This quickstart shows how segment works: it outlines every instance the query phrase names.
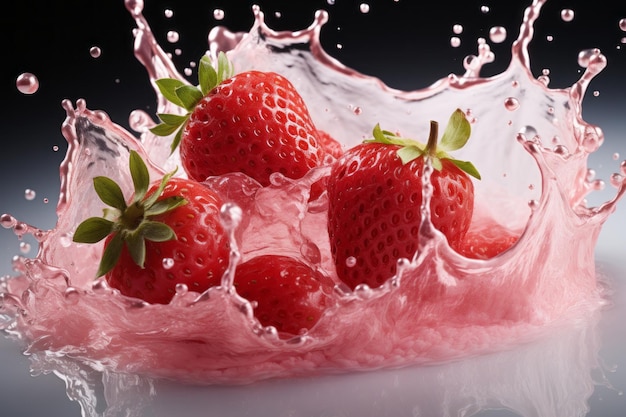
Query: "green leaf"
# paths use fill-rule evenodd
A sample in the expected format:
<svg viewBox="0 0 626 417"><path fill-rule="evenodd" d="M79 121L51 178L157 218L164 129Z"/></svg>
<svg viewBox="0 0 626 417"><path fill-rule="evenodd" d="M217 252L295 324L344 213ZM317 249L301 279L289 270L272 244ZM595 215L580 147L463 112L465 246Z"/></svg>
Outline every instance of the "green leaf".
<svg viewBox="0 0 626 417"><path fill-rule="evenodd" d="M205 55L201 58L199 63L198 74L198 78L201 92L205 95L209 93L214 87L218 85L218 75L213 65L209 56Z"/></svg>
<svg viewBox="0 0 626 417"><path fill-rule="evenodd" d="M99 197L105 204L123 211L125 210L127 206L121 189L117 183L108 177L98 176L93 178L94 189Z"/></svg>
<svg viewBox="0 0 626 417"><path fill-rule="evenodd" d="M125 233L124 239L127 248L131 257L136 264L142 268L144 268L146 254L146 250L144 237L141 231L141 224L136 230L130 233Z"/></svg>
<svg viewBox="0 0 626 417"><path fill-rule="evenodd" d="M173 114L159 113L158 116L162 122L168 125L176 126L180 126L188 120L189 116L189 114L181 115Z"/></svg>
<svg viewBox="0 0 626 417"><path fill-rule="evenodd" d="M176 90L181 87L187 85L180 80L168 78L164 78L162 79L156 80L156 84L161 94L169 101L181 107L185 107L182 101L181 101L176 93Z"/></svg>
<svg viewBox="0 0 626 417"><path fill-rule="evenodd" d="M141 201L145 195L150 184L150 179L148 169L141 156L134 150L130 152L129 163L130 171L134 186L135 193L133 202Z"/></svg>
<svg viewBox="0 0 626 417"><path fill-rule="evenodd" d="M401 160L403 165L408 163L424 155L424 150L416 146L405 146L398 150L397 154Z"/></svg>
<svg viewBox="0 0 626 417"><path fill-rule="evenodd" d="M440 159L436 157L431 157L431 163L433 168L438 171L441 171L443 167L441 160L442 159Z"/></svg>
<svg viewBox="0 0 626 417"><path fill-rule="evenodd" d="M120 233L116 233L106 246L101 260L99 266L97 273L97 277L103 276L111 270L115 265L120 257L124 242L122 238Z"/></svg>
<svg viewBox="0 0 626 417"><path fill-rule="evenodd" d="M467 142L471 134L471 126L463 111L459 109L454 111L449 120L439 145L439 149L445 151L453 151L462 148Z"/></svg>
<svg viewBox="0 0 626 417"><path fill-rule="evenodd" d="M138 230L145 239L156 242L162 242L170 240L176 239L176 235L172 228L165 224L160 222L152 221L144 221L140 226Z"/></svg>
<svg viewBox="0 0 626 417"><path fill-rule="evenodd" d="M113 230L114 226L114 222L98 217L91 217L80 223L75 232L73 238L73 242L84 243L97 243L109 235Z"/></svg>
<svg viewBox="0 0 626 417"><path fill-rule="evenodd" d="M144 202L144 206L146 210L150 209L155 203L165 188L167 183L177 170L175 168L172 172L168 173L162 178L158 188L148 196Z"/></svg>
<svg viewBox="0 0 626 417"><path fill-rule="evenodd" d="M471 162L467 161L463 161L452 159L448 159L463 171L470 175L479 180L481 179L481 175L480 174L476 168Z"/></svg>
<svg viewBox="0 0 626 417"><path fill-rule="evenodd" d="M178 196L174 196L159 200L155 202L145 211L145 216L150 217L164 213L172 210L187 203L187 201L184 197Z"/></svg>
<svg viewBox="0 0 626 417"><path fill-rule="evenodd" d="M233 75L233 68L232 64L223 51L218 54L218 71L217 69L218 77L218 84L225 80L229 78Z"/></svg>
<svg viewBox="0 0 626 417"><path fill-rule="evenodd" d="M170 146L170 154L174 152L175 150L179 145L182 139L182 130L184 129L179 129L174 138Z"/></svg>
<svg viewBox="0 0 626 417"><path fill-rule="evenodd" d="M164 123L163 123L156 125L149 129L151 133L152 133L158 136L168 136L175 132L176 130L180 129L180 125L172 125Z"/></svg>
<svg viewBox="0 0 626 417"><path fill-rule="evenodd" d="M192 112L197 104L204 96L200 90L196 87L187 85L180 86L182 87L177 88L175 92L180 101L185 109Z"/></svg>

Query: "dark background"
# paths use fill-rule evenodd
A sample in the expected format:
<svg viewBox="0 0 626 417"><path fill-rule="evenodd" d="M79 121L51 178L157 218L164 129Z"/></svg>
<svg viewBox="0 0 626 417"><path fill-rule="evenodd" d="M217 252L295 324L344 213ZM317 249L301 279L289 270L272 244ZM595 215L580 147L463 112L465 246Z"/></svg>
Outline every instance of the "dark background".
<svg viewBox="0 0 626 417"><path fill-rule="evenodd" d="M40 228L53 228L59 183L58 166L67 148L60 129L65 116L61 100L85 98L89 108L105 110L116 123L128 128L128 115L132 110L142 109L153 115L155 98L144 69L134 57L132 30L134 22L121 0L66 0L56 1L3 2L0 29L4 39L0 69L0 93L4 103L0 112L1 163L0 168L0 213L10 213ZM331 18L322 31L322 42L327 52L358 71L381 78L389 86L402 89L422 88L451 73L463 74L463 57L476 53L476 38L488 38L488 30L495 25L507 27L508 39L502 44L491 44L497 62L486 66L483 75L494 75L504 71L510 60L510 44L517 36L524 9L531 0L435 1L409 0L369 0L370 13L360 13L360 0L336 0L332 5L326 0L223 0L219 1L167 0L146 0L144 12L161 45L169 52L181 47L183 53L173 59L180 69L198 59L207 48L206 36L216 23L235 31L248 31L253 21L251 5L258 4L265 13L267 24L276 30L304 28L312 22L315 10L327 9ZM533 74L538 77L544 68L550 69L551 87L568 87L580 77L581 69L577 64L578 51L599 47L608 58L609 66L591 85L591 91L599 91L597 98L589 93L585 99L585 120L603 127L607 140L602 150L592 157L591 167L606 177L616 163L610 156L617 152L626 158L626 45L620 42L626 35L618 26L619 19L626 17L626 2L611 0L549 0L536 27L536 33L530 52ZM46 404L67 404L57 379L54 393L38 378L22 386L7 387L27 374L28 363L24 360L11 367L6 363L0 366L0 407L15 395L34 388ZM9 260L19 249L10 231L0 229L0 275L10 272ZM39 77L40 87L36 94L26 95L17 92L15 80L22 72L31 72ZM7 417L36 415L34 410L46 409L42 404L33 403L8 413ZM461 47L451 48L452 25L463 24ZM611 241L601 249L624 257L624 248ZM565 8L575 9L576 15L572 22L562 22L559 12ZM619 235L625 216L615 218L609 232ZM168 30L179 31L180 41L171 45L165 38ZM225 18L218 22L212 17L215 8L225 10ZM25 189L33 189L38 195L31 202L24 198ZM101 47L100 58L91 57L88 50L93 46ZM602 406L597 397L592 397L592 411ZM173 17L165 18L164 9L173 9ZM489 13L481 12L481 6L489 7ZM548 35L554 35L552 43L545 40ZM75 403L68 408L78 413Z"/></svg>

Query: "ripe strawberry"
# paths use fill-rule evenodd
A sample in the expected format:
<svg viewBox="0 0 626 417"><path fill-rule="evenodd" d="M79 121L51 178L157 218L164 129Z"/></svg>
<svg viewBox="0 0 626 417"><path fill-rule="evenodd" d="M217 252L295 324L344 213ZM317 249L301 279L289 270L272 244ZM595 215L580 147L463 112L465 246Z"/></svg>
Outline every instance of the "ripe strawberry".
<svg viewBox="0 0 626 417"><path fill-rule="evenodd" d="M202 292L214 285L219 285L229 260L229 239L219 220L220 198L200 183L166 175L161 181L150 186L147 168L139 155L133 151L130 156L130 170L136 192L128 205L120 188L115 182L105 177L94 177L94 187L100 198L114 209L106 209L104 218L92 217L81 223L74 234L74 241L84 243L95 243L105 239L105 247L97 274L105 277L110 286L119 290L122 294L152 303L168 304L174 294L177 283L186 284L191 291Z"/></svg>
<svg viewBox="0 0 626 417"><path fill-rule="evenodd" d="M269 185L271 173L278 172L292 179L302 178L311 168L322 164L325 154L319 143L319 138L304 101L291 83L281 75L271 72L249 71L233 75L232 65L223 53L219 55L217 70L213 67L207 55L201 59L198 72L200 87L196 88L172 79L157 80L157 84L162 94L169 100L189 111L185 116L158 114L162 122L151 130L155 134L164 136L177 132L171 149L180 144L180 154L183 166L190 178L201 182L208 177L234 172L242 172L255 179L263 186Z"/></svg>
<svg viewBox="0 0 626 417"><path fill-rule="evenodd" d="M237 268L234 281L234 285L238 294L250 301L256 303L254 314L263 326L273 326L280 332L298 335L305 329L309 330L314 326L330 303L329 295L334 286L333 282L327 277L303 263L291 257L278 255L263 255L251 259L241 264Z"/></svg>
<svg viewBox="0 0 626 417"><path fill-rule="evenodd" d="M328 213L328 227L332 254L339 278L352 288L362 283L375 287L379 286L396 272L396 261L400 258L412 258L416 252L421 218L422 188L422 176L425 158L430 158L434 170L431 176L433 191L430 207L433 225L446 236L451 247L458 249L469 227L473 211L473 185L467 174L480 178L472 163L451 159L446 152L458 149L467 142L470 132L470 126L462 110L457 110L452 115L439 147L437 147L437 122L431 122L430 137L426 145L382 131L377 125L374 130L374 138L347 151L333 168L328 183L329 208Z"/></svg>

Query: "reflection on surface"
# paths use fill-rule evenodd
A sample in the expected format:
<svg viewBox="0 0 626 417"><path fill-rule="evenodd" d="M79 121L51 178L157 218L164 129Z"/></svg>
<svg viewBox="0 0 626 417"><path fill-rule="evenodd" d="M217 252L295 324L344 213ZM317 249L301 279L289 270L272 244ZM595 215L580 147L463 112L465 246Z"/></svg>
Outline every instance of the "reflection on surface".
<svg viewBox="0 0 626 417"><path fill-rule="evenodd" d="M594 390L594 373L598 372L599 331L598 324L601 311L589 317L566 323L532 343L510 350L440 365L354 374L268 381L244 386L189 386L132 375L112 373L104 369L98 369L61 357L51 357L37 352L30 357L34 374L52 372L65 381L69 397L80 404L85 416L214 416L237 416L256 415L279 416L353 416L357 417L408 416L454 416L483 415L514 416L585 416L588 411L588 401ZM498 415L485 411L498 409Z"/></svg>

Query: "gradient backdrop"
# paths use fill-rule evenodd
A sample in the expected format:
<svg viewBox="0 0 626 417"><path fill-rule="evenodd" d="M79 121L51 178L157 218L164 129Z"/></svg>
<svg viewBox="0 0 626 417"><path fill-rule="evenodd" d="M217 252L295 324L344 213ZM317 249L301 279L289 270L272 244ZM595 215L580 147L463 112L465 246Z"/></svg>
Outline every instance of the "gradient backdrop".
<svg viewBox="0 0 626 417"><path fill-rule="evenodd" d="M0 112L2 162L0 166L0 213L10 213L31 224L44 228L53 227L59 182L58 167L67 147L59 129L65 117L60 100L85 98L90 109L104 109L116 123L128 128L128 113L137 108L153 113L154 95L142 66L133 58L132 20L122 1L70 0L55 2L36 0L3 4L2 28L5 41L0 76L1 96L5 104ZM174 60L182 69L206 50L206 35L216 23L237 31L247 30L252 22L251 4L258 4L265 11L268 24L275 29L300 29L309 25L317 8L330 10L330 20L321 33L326 51L347 65L369 75L376 75L393 88L420 89L451 73L463 73L462 58L476 52L476 38L488 36L489 28L498 24L509 29L507 42L492 45L498 61L485 67L484 75L498 74L508 66L510 42L516 37L524 9L531 1L466 0L462 1L369 0L370 13L362 13L357 0L257 0L185 1L146 0L144 13L161 43L170 52L179 47L183 53ZM551 87L568 87L581 76L576 54L583 49L599 47L608 58L609 66L592 84L591 89L600 93L586 97L584 119L602 127L607 138L602 150L592 157L591 166L605 180L618 167L613 154L626 155L626 42L618 21L626 16L626 2L610 0L549 0L543 11L530 52L533 71L537 77L545 67L551 69ZM80 416L78 406L66 399L62 381L52 376L29 377L29 363L15 344L2 338L0 342L0 413L3 417ZM616 368L609 378L616 390L599 387L589 399L589 416L626 416L626 400L617 392L626 389L624 341L626 329L620 327L620 314L624 311L623 292L616 293L616 307L608 311L602 325L602 359ZM622 277L624 270L626 213L621 207L606 226L598 246L598 263ZM10 258L19 252L18 243L10 231L0 229L0 274L10 273ZM19 93L14 85L17 75L29 71L39 76L40 90L32 96ZM450 46L453 24L463 24L462 43L457 49ZM559 12L566 7L575 10L575 20L563 23ZM169 44L165 34L171 29L180 32L180 42ZM93 59L88 50L93 46L101 47L102 55ZM213 16L213 9L223 9L226 17L218 22ZM517 415L500 411L480 413L484 416ZM25 189L35 190L34 200L25 199ZM173 9L174 16L166 19L164 9ZM395 416L392 405L388 406L386 415ZM209 410L190 415L213 415ZM291 415L319 415L295 411Z"/></svg>

